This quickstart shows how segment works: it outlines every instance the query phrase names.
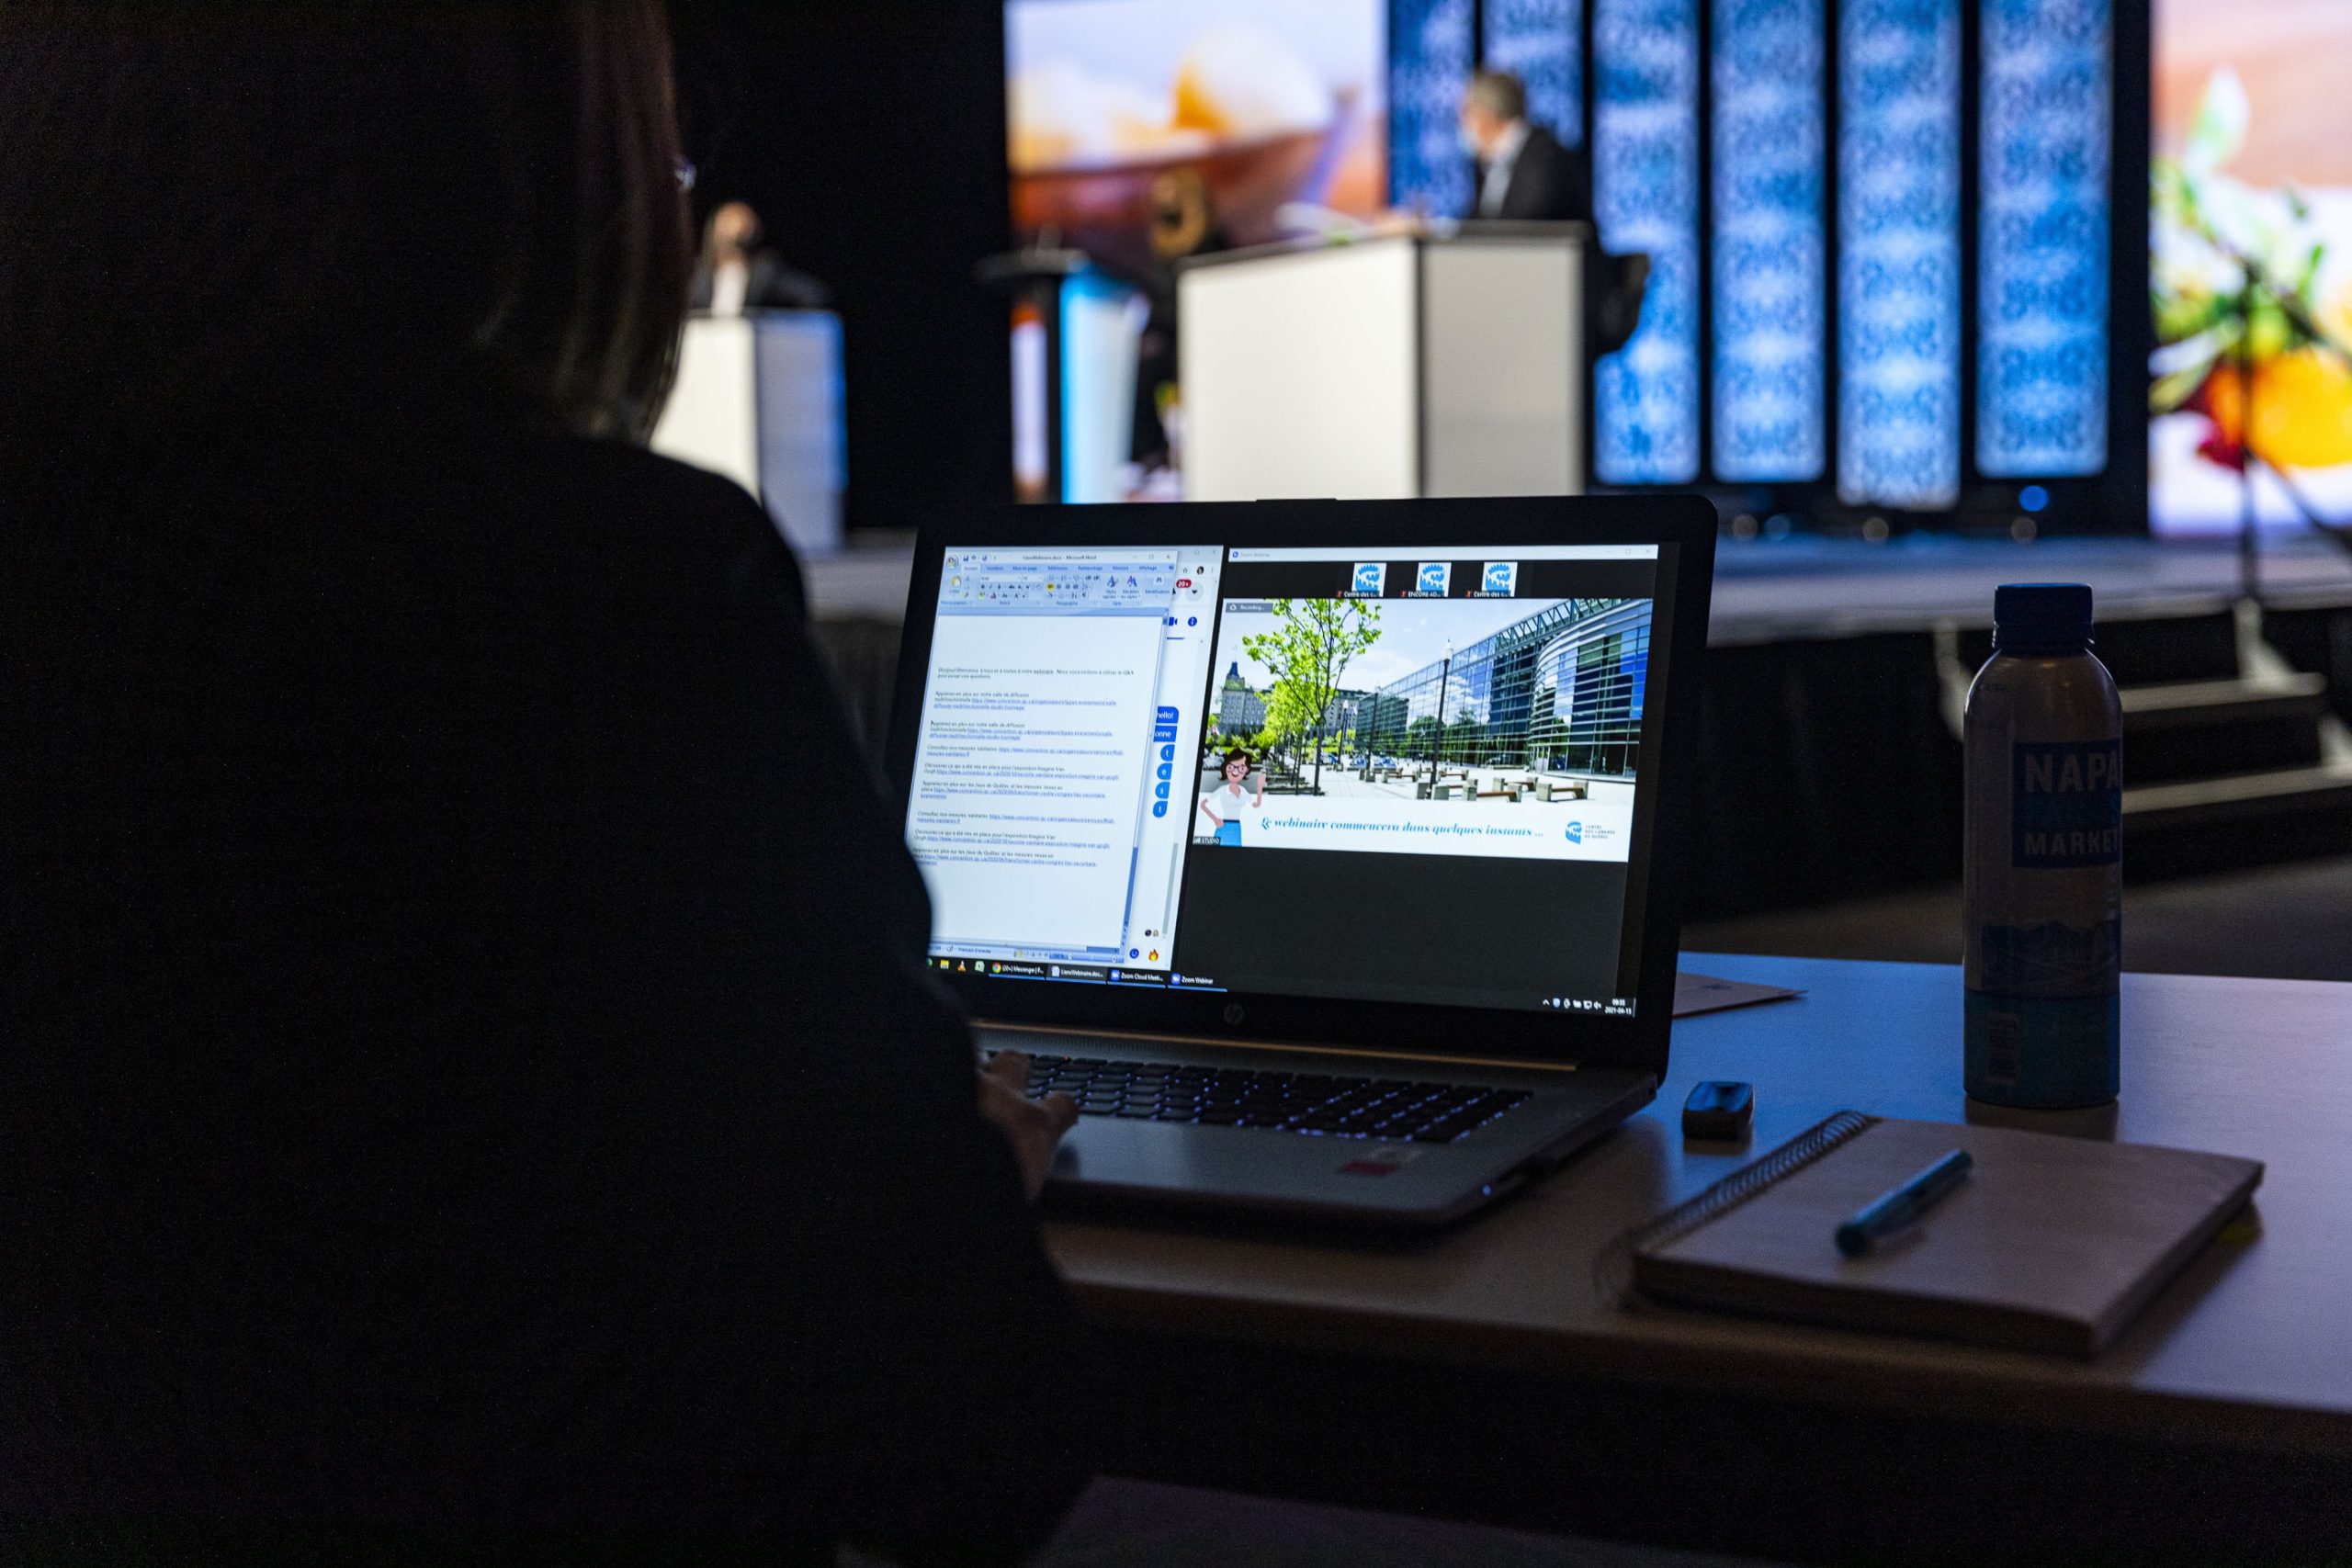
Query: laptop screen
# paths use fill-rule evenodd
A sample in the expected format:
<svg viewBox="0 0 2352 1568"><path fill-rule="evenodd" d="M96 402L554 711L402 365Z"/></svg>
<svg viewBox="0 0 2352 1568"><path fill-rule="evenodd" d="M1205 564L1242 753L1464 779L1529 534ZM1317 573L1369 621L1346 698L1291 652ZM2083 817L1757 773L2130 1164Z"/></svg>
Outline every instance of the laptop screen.
<svg viewBox="0 0 2352 1568"><path fill-rule="evenodd" d="M1635 839L1645 739L1657 739L1650 648L1656 595L1673 577L1657 544L1413 548L1270 547L1208 538L1190 546L944 548L905 826L934 904L931 964L996 984L1123 987L1629 1015L1634 1010L1646 858Z"/></svg>

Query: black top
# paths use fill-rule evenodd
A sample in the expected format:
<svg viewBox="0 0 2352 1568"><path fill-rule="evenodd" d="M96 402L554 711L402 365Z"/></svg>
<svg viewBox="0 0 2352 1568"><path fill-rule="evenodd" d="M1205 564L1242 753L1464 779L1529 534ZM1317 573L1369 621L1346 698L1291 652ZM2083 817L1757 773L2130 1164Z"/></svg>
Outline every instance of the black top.
<svg viewBox="0 0 2352 1568"><path fill-rule="evenodd" d="M756 503L730 484L639 451L562 437L486 404L429 412L421 402L317 420L318 433L181 462L129 483L94 463L64 483L0 482L0 755L6 796L0 924L0 1509L673 1526L887 1539L976 1530L1009 1542L1045 1529L1080 1473L1066 1447L1066 1313L1002 1139L977 1117L969 1033L922 966L926 895L808 635L796 565Z"/></svg>
<svg viewBox="0 0 2352 1568"><path fill-rule="evenodd" d="M1591 171L1586 155L1565 147L1549 130L1532 124L1512 166L1498 212L1487 213L1480 206L1486 169L1479 166L1469 217L1518 221L1591 221L1594 217Z"/></svg>
<svg viewBox="0 0 2352 1568"><path fill-rule="evenodd" d="M830 290L815 276L784 263L774 251L763 249L752 252L747 259L744 294L741 305L745 309L782 309L821 310L830 303ZM698 310L710 310L714 301L716 284L714 269L698 264L689 282L690 307Z"/></svg>

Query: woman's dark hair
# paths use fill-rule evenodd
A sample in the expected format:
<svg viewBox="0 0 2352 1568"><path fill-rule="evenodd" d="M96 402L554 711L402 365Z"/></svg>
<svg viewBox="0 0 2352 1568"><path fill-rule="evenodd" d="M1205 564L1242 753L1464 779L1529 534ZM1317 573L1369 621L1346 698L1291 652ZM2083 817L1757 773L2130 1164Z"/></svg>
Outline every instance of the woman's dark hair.
<svg viewBox="0 0 2352 1568"><path fill-rule="evenodd" d="M1221 762L1219 768L1220 773L1227 767L1237 761L1242 762L1246 765L1253 762L1250 754L1246 749L1236 748L1227 751Z"/></svg>
<svg viewBox="0 0 2352 1568"><path fill-rule="evenodd" d="M299 419L322 389L384 375L477 376L514 389L582 434L641 437L665 396L685 306L689 246L673 100L668 22L658 0L590 0L506 6L386 0L132 0L121 5L6 0L0 19L0 424L22 440L66 432L83 442Z"/></svg>

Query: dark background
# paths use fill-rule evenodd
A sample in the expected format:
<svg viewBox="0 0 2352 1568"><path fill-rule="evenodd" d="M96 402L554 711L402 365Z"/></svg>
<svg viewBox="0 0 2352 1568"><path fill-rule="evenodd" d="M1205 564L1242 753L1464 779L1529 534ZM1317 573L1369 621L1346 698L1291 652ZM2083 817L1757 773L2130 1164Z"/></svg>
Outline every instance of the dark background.
<svg viewBox="0 0 2352 1568"><path fill-rule="evenodd" d="M740 197L755 207L779 255L829 284L843 323L848 483L846 521L854 528L910 528L944 506L1010 498L1008 308L974 281L975 263L1008 246L1001 11L995 0L775 0L758 6L677 0L673 9L682 128L698 175L693 197L697 223L718 203Z"/></svg>

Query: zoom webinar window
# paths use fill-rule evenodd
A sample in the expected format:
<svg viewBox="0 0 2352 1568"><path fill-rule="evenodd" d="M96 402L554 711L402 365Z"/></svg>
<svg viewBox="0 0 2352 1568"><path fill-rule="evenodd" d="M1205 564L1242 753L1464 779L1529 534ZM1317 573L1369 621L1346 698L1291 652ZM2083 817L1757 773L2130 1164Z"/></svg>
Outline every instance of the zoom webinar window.
<svg viewBox="0 0 2352 1568"><path fill-rule="evenodd" d="M1519 547L1501 558L1452 547L1400 551L1200 546L1179 547L949 549L944 566L906 829L934 903L933 964L994 978L1268 992L1480 1006L1630 1011L1634 987L1625 941L1659 558L1657 546Z"/></svg>

